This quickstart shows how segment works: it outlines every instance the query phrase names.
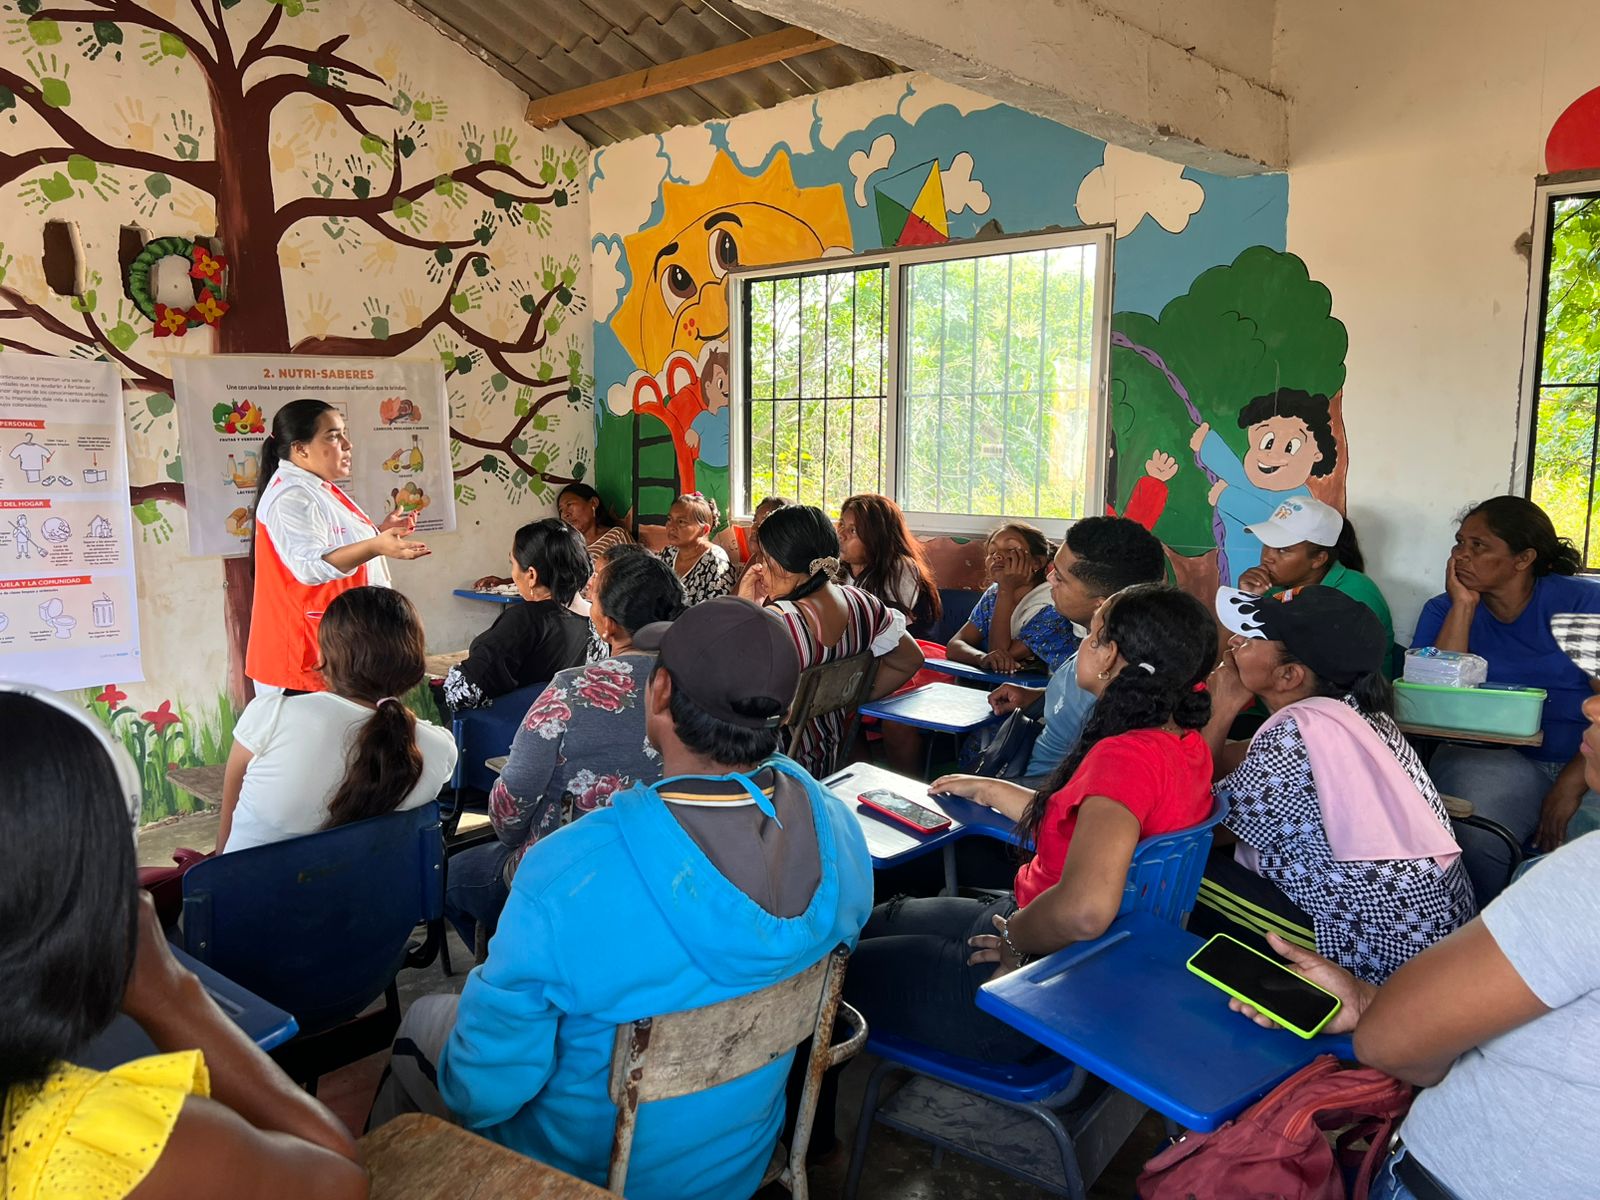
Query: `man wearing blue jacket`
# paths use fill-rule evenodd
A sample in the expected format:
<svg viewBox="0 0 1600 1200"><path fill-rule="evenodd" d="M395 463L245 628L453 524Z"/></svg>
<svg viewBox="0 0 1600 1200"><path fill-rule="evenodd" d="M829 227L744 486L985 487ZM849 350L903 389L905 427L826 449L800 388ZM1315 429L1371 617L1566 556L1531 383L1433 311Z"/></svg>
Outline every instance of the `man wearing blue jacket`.
<svg viewBox="0 0 1600 1200"><path fill-rule="evenodd" d="M754 991L803 971L843 942L853 947L872 907L871 860L855 814L792 761L775 753L779 727L794 695L800 664L782 625L747 601L727 596L692 607L674 623L646 626L634 635L635 648L660 650L646 690L647 736L663 757L663 780L615 794L611 803L540 841L521 863L485 963L472 971L461 997L431 996L414 1004L400 1030L389 1077L374 1106L373 1125L411 1107L436 1112L524 1154L604 1185L616 1112L606 1088L616 1027L636 1019L707 1005ZM626 1186L632 1200L748 1196L756 1190L783 1120L788 1057L710 1091L641 1107ZM436 1062L437 1094L426 1085Z"/></svg>

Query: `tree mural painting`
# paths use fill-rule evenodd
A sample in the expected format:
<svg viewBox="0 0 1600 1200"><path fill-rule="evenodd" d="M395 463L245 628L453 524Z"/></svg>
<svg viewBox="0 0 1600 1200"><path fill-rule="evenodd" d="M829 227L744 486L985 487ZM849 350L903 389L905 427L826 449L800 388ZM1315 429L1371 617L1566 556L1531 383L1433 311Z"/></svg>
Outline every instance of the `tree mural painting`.
<svg viewBox="0 0 1600 1200"><path fill-rule="evenodd" d="M1226 532L1218 512L1221 487L1218 474L1191 449L1199 426L1208 424L1234 458L1243 460L1251 448L1239 416L1253 398L1297 390L1329 400L1327 425L1335 452L1302 485L1316 497L1343 511L1348 455L1341 412L1348 335L1342 323L1331 316L1331 295L1296 256L1259 246L1244 250L1230 265L1211 268L1197 277L1186 294L1167 303L1158 319L1142 313L1118 312L1113 320L1111 429L1114 447L1106 500L1120 511L1131 499L1141 465L1158 453L1170 454L1186 465L1169 481L1170 499L1153 531L1171 551L1174 568L1186 586L1209 600L1223 567L1229 581L1256 562L1223 562Z"/></svg>
<svg viewBox="0 0 1600 1200"><path fill-rule="evenodd" d="M215 206L218 251L226 257L229 313L214 329L212 348L220 353L394 356L424 345L440 355L449 376L476 374L486 395L510 395L511 424L498 437L456 427L454 403L451 431L458 499L470 501L477 476L539 495L570 478L552 473L553 451L540 436L557 419L556 402L584 403L592 385L576 345L561 358L551 339L585 303L574 291L579 262L545 259L532 279L502 279L487 249L500 231L526 226L543 233L551 210L571 201L584 163L581 153L558 154L549 147L531 172L517 165L515 134L505 129L489 138L463 127L460 164L427 176L417 152L433 137L444 103L418 97L343 53L348 32L307 48L291 39L295 19L316 8L315 0L189 0L190 15L179 25L172 3L96 0L50 5L38 0L16 0L12 25L34 52L25 59L29 77L0 65L0 113L26 106L60 141L0 156L0 185L42 172L22 184L26 200L41 206L90 190L107 199L121 189L121 170L142 178L150 212L178 181L210 197ZM427 253L429 277L441 290L434 306L417 305L404 328L393 329L387 300L370 297L366 336L313 336L291 346L279 244L301 222L314 222L343 253L366 238ZM175 122L170 154L101 137L68 114L84 72L65 58L75 42L87 64L117 62L136 42L142 58L200 73L209 105L210 155L203 154L203 130ZM0 321L29 320L59 351L0 326L4 350L106 357L123 366L127 387L148 393L153 416L171 411L172 381L141 354L155 329L111 290L102 303L104 263L72 306L77 325L10 286L0 286ZM350 134L349 155L319 155L308 194L280 200L273 192L273 114L295 97L319 102ZM248 634L254 575L248 558L225 559L231 699L244 702L243 648ZM468 318L487 294L504 289L518 297L520 326L486 331ZM181 466L172 464L168 480L132 488L136 513L151 524L157 502L182 503ZM429 236L430 214L461 214L471 203L477 215L469 237Z"/></svg>

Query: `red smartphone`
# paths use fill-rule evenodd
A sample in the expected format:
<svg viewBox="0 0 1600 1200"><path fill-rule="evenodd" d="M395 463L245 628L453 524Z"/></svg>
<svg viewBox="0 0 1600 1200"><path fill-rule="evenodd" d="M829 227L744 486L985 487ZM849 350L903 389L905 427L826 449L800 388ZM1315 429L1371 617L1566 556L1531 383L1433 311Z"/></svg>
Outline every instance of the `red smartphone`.
<svg viewBox="0 0 1600 1200"><path fill-rule="evenodd" d="M860 803L885 816L920 833L938 832L950 828L952 823L949 817L887 789L877 788L862 793L857 797Z"/></svg>

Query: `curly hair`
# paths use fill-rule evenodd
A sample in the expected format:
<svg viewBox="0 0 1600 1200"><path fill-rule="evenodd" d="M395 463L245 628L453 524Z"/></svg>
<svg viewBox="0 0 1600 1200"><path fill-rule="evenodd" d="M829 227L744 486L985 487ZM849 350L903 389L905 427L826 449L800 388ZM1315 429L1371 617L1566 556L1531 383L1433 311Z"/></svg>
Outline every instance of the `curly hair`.
<svg viewBox="0 0 1600 1200"><path fill-rule="evenodd" d="M1312 477L1328 476L1337 468L1338 448L1332 425L1331 402L1327 396L1290 388L1280 388L1276 392L1256 397L1243 406L1238 416L1238 427L1245 430L1262 421L1275 417L1286 417L1300 420L1313 437L1321 457L1311 470Z"/></svg>

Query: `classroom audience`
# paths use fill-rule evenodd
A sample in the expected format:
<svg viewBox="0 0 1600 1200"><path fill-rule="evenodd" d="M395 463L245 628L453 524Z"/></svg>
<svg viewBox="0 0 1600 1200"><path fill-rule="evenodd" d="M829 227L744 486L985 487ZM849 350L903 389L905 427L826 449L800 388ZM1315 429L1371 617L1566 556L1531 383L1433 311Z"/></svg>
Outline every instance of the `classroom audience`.
<svg viewBox="0 0 1600 1200"><path fill-rule="evenodd" d="M1269 910L1298 925L1312 927L1317 949L1363 979L1380 983L1400 965L1471 918L1475 910L1472 889L1438 791L1392 717L1392 690L1383 672L1390 645L1376 616L1359 601L1325 586L1312 586L1283 597L1261 599L1226 587L1217 592L1217 616L1234 635L1225 656L1209 676L1214 708L1206 730L1216 765L1216 794L1230 806L1223 827L1239 839L1237 861L1214 855L1206 876L1252 911ZM1233 720L1259 698L1271 716L1247 743L1226 741ZM1205 929L1205 903L1194 928Z"/></svg>
<svg viewBox="0 0 1600 1200"><path fill-rule="evenodd" d="M586 813L609 804L612 793L661 778L660 757L645 739L644 684L656 660L655 653L633 647L634 633L648 624L674 621L686 608L682 585L662 561L633 547L613 546L597 577L591 619L611 650L601 661L559 672L531 707L515 736L507 761L489 795L488 809L497 842L463 850L449 859L445 913L471 946L476 924L492 935L520 860L539 840Z"/></svg>
<svg viewBox="0 0 1600 1200"><path fill-rule="evenodd" d="M562 520L547 518L518 528L510 554L512 578L523 602L507 605L488 630L473 639L466 659L450 669L442 687L446 701L456 710L485 706L506 693L550 680L557 671L583 664L589 631L589 619L574 612L570 606L591 575L592 565L577 535Z"/></svg>
<svg viewBox="0 0 1600 1200"><path fill-rule="evenodd" d="M1441 792L1468 800L1477 813L1501 824L1520 842L1532 841L1540 850L1552 850L1569 837L1600 828L1600 797L1586 782L1578 744L1585 727L1581 707L1597 686L1561 652L1550 632L1551 617L1559 612L1600 613L1600 583L1576 576L1583 564L1573 544L1557 535L1550 518L1532 502L1516 496L1498 496L1474 506L1461 521L1445 569L1445 592L1428 600L1418 621L1412 645L1475 653L1487 661L1489 683L1545 690L1541 746L1520 748L1444 745L1430 759L1429 769Z"/></svg>
<svg viewBox="0 0 1600 1200"><path fill-rule="evenodd" d="M1038 666L1054 672L1071 655L1078 642L1070 621L1054 609L1048 578L1054 549L1041 530L1022 522L1008 522L992 532L986 542L985 566L991 581L967 621L946 645L949 659L1006 675Z"/></svg>
<svg viewBox="0 0 1600 1200"><path fill-rule="evenodd" d="M1261 542L1260 564L1241 573L1238 586L1241 591L1257 595L1273 595L1303 587L1319 585L1339 590L1372 610L1379 619L1390 644L1394 643L1394 626L1389 606L1375 582L1365 574L1365 562L1353 524L1338 509L1305 495L1292 495L1283 500L1268 519L1245 528Z"/></svg>
<svg viewBox="0 0 1600 1200"><path fill-rule="evenodd" d="M267 694L254 698L238 719L224 773L224 787L216 847L218 853L248 849L398 810L415 808L435 799L456 765L457 747L449 731L416 719L402 698L424 679L424 633L417 612L407 597L389 588L362 587L339 593L318 624L321 671L328 690L295 695Z"/></svg>
<svg viewBox="0 0 1600 1200"><path fill-rule="evenodd" d="M943 612L939 592L920 542L911 531L897 502L886 496L868 493L851 496L842 503L837 529L841 559L849 573L848 581L905 615L912 636L920 636L936 626Z"/></svg>
<svg viewBox="0 0 1600 1200"><path fill-rule="evenodd" d="M725 550L711 541L711 534L719 519L714 500L698 492L681 495L670 507L665 529L668 545L658 554L680 579L690 606L734 591L736 580L732 565Z"/></svg>
<svg viewBox="0 0 1600 1200"><path fill-rule="evenodd" d="M1058 615L1081 628L1085 628L1106 598L1131 585L1163 581L1166 561L1161 544L1142 525L1132 519L1111 516L1086 518L1072 524L1056 553L1049 572L1051 603ZM1095 698L1078 684L1075 660L1070 656L1052 675L1044 690L1005 683L991 693L989 702L997 714L1023 710L1043 719L1021 782L1036 788L1046 780L1077 743Z"/></svg>
<svg viewBox="0 0 1600 1200"><path fill-rule="evenodd" d="M803 669L870 651L878 660L870 695L875 699L889 694L908 680L924 662L922 652L907 630L904 615L868 592L841 582L845 578L836 530L821 510L812 506L791 506L774 511L763 527L763 545L768 556L767 577L773 596L764 610L783 623ZM793 750L792 758L817 775L826 775L850 748L842 744L848 713L838 710L807 721Z"/></svg>
<svg viewBox="0 0 1600 1200"><path fill-rule="evenodd" d="M1399 1131L1399 1139L1369 1193L1374 1200L1503 1200L1507 1197L1580 1197L1592 1195L1600 1167L1596 1119L1600 1103L1600 836L1575 837L1528 871L1464 927L1409 961L1380 987L1356 978L1335 963L1279 939L1273 946L1304 977L1340 997L1342 1005L1327 1030L1354 1033L1356 1055L1362 1062L1422 1087ZM1600 678L1600 615L1577 613L1553 618L1554 637L1585 677ZM1583 704L1586 784L1600 789L1600 697L1590 696ZM1230 1005L1270 1027L1271 1021L1237 1000Z"/></svg>
<svg viewBox="0 0 1600 1200"><path fill-rule="evenodd" d="M598 492L586 483L574 482L563 487L557 497L557 516L581 538L591 559L595 559L614 546L635 543L624 522L614 517ZM512 578L489 575L476 580L473 586L478 590L487 590L512 584Z"/></svg>
<svg viewBox="0 0 1600 1200"><path fill-rule="evenodd" d="M306 1200L358 1200L369 1193L356 1144L341 1122L259 1050L170 951L150 900L136 889L134 828L142 805L142 782L132 760L78 703L22 685L0 682L0 819L8 833L8 864L0 876L0 961L7 982L0 990L0 1190L8 1197L181 1200L221 1188L240 1200L292 1196ZM140 1026L159 1052L103 1071L72 1065L121 1012Z"/></svg>
<svg viewBox="0 0 1600 1200"><path fill-rule="evenodd" d="M1212 617L1195 598L1163 584L1142 584L1120 591L1098 608L1077 655L1078 682L1096 701L1078 744L1037 792L1003 780L956 774L936 780L928 790L967 796L1014 819L1034 852L1017 872L1012 890L993 900L948 896L920 899L900 897L873 910L845 980L845 995L875 1030L901 1035L944 1052L999 1062L1020 1060L1035 1049L1034 1041L974 1006L977 987L1027 960L1103 934L1119 910L1135 847L1142 838L1194 826L1211 812L1211 752L1200 732L1211 712L1204 680L1215 658L1216 632Z"/></svg>
<svg viewBox="0 0 1600 1200"><path fill-rule="evenodd" d="M792 762L774 753L801 666L782 627L747 601L727 596L691 607L675 622L636 630L635 644L659 652L645 692L646 733L661 755L664 781L617 792L610 805L536 843L518 870L486 963L472 973L461 996L435 995L414 1002L402 1023L373 1124L413 1107L449 1117L487 1137L594 1183L606 1180L616 1113L606 1090L617 1026L640 1018L711 1004L759 989L802 971L841 943L854 944L869 911L872 889L870 856L855 813ZM788 1055L718 1088L652 1104L641 1115L632 1147L627 1192L640 1200L753 1194L769 1160L783 1117Z"/></svg>

